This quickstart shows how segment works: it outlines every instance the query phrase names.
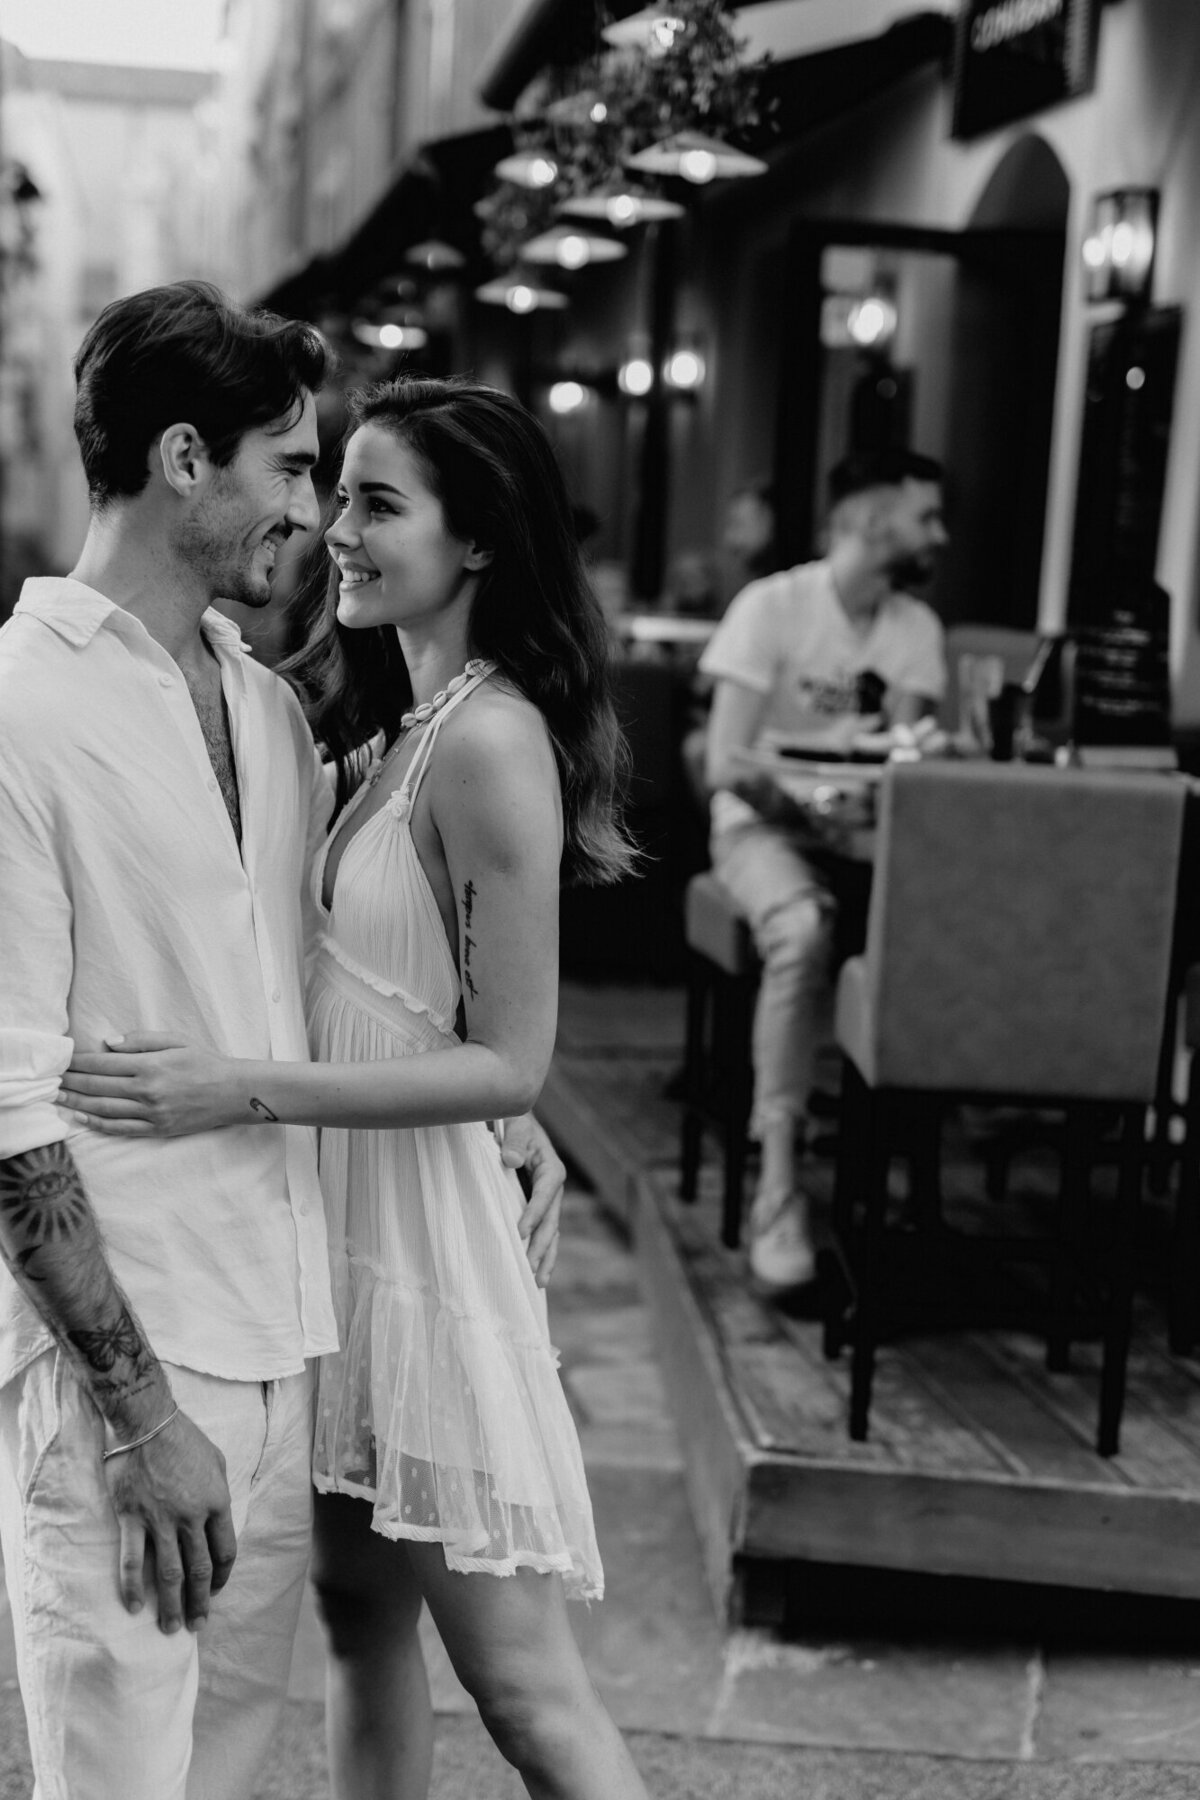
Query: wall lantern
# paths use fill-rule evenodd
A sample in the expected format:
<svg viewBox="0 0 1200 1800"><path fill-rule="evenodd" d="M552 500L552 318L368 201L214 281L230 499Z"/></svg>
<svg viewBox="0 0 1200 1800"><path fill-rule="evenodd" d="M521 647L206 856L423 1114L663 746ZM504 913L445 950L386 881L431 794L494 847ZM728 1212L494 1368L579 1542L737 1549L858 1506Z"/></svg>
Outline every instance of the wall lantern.
<svg viewBox="0 0 1200 1800"><path fill-rule="evenodd" d="M502 159L495 167L494 172L497 177L521 186L537 190L551 186L558 176L558 164L542 150L527 150L517 152Z"/></svg>
<svg viewBox="0 0 1200 1800"><path fill-rule="evenodd" d="M705 374L705 361L696 349L681 347L670 354L663 365L663 378L666 385L678 393L693 394L702 386Z"/></svg>
<svg viewBox="0 0 1200 1800"><path fill-rule="evenodd" d="M533 281L510 276L483 284L475 290L475 297L485 303L506 306L513 314L524 315L540 309L550 310L565 308L568 304L567 296L560 292L542 287Z"/></svg>
<svg viewBox="0 0 1200 1800"><path fill-rule="evenodd" d="M695 185L705 185L716 178L745 177L766 173L767 164L762 160L735 149L720 139L686 131L674 134L625 159L627 167L649 174L679 176Z"/></svg>
<svg viewBox="0 0 1200 1800"><path fill-rule="evenodd" d="M531 263L554 264L566 270L577 270L592 263L614 261L627 256L627 248L613 239L565 225L558 225L524 243L520 255Z"/></svg>
<svg viewBox="0 0 1200 1800"><path fill-rule="evenodd" d="M555 381L550 387L548 397L551 410L558 415L567 415L578 411L586 405L591 397L591 390L583 384L574 380Z"/></svg>
<svg viewBox="0 0 1200 1800"><path fill-rule="evenodd" d="M1136 303L1149 300L1155 251L1158 198L1157 190L1148 188L1128 188L1097 194L1093 199L1090 229L1082 247L1086 299L1093 303L1113 300Z"/></svg>
<svg viewBox="0 0 1200 1800"><path fill-rule="evenodd" d="M654 370L649 360L642 356L635 356L630 358L620 366L617 377L618 385L622 393L631 398L642 398L650 392L654 382Z"/></svg>
<svg viewBox="0 0 1200 1800"><path fill-rule="evenodd" d="M897 307L887 295L880 293L869 293L855 300L848 310L846 321L846 330L853 343L863 349L882 350L894 336L898 325Z"/></svg>
<svg viewBox="0 0 1200 1800"><path fill-rule="evenodd" d="M615 48L642 51L652 56L662 56L672 48L678 35L685 30L685 21L666 8L650 6L622 20L612 22L602 29L601 35L604 41Z"/></svg>
<svg viewBox="0 0 1200 1800"><path fill-rule="evenodd" d="M685 208L677 203L630 186L573 197L561 203L559 210L562 214L587 218L605 218L614 228L623 229L639 224L683 217Z"/></svg>

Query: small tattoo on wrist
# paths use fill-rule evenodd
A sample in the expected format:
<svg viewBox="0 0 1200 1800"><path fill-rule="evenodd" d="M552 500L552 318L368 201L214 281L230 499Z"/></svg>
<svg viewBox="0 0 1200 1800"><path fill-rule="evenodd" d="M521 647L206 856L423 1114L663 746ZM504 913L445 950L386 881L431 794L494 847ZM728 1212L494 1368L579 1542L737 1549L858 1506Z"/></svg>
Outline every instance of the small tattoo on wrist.
<svg viewBox="0 0 1200 1800"><path fill-rule="evenodd" d="M277 1116L266 1103L252 1096L249 1101L250 1108L261 1118L270 1122L278 1122Z"/></svg>

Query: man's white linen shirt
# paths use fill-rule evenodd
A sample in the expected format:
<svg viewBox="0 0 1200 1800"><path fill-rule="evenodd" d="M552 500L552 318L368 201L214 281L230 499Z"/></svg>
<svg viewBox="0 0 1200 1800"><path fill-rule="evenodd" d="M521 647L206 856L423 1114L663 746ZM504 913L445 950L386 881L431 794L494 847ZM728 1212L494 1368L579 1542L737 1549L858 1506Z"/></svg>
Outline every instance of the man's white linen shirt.
<svg viewBox="0 0 1200 1800"><path fill-rule="evenodd" d="M240 852L182 671L136 617L74 579L27 581L12 618L0 631L0 1158L66 1139L80 1172L116 1276L160 1359L231 1380L268 1380L301 1370L306 1358L337 1348L313 1130L258 1123L183 1137L110 1136L74 1127L51 1102L74 1051L102 1050L106 1038L134 1030L177 1031L181 1042L240 1058L308 1060L303 1003L304 897L309 862L328 810L309 729L287 685L247 655L235 625L212 609L204 616L203 632L220 665L241 798L242 844ZM52 1341L8 1273L0 1270L0 1383L9 1379Z"/></svg>
<svg viewBox="0 0 1200 1800"><path fill-rule="evenodd" d="M861 673L872 670L891 690L938 701L947 685L941 622L928 605L902 592L889 593L864 630L850 619L839 598L827 560L803 564L750 583L736 595L699 661L700 670L711 677L730 679L763 696L766 702L757 736L769 730L797 733L817 731L858 712L857 685ZM758 819L752 808L731 792L719 789L712 801L712 826L719 832Z"/></svg>

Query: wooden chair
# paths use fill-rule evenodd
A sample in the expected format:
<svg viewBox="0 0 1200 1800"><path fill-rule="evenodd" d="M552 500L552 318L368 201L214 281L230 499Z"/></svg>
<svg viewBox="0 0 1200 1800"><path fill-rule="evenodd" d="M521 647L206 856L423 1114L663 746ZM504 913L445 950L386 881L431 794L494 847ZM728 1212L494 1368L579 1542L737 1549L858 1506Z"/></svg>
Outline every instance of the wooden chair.
<svg viewBox="0 0 1200 1800"><path fill-rule="evenodd" d="M752 1086L751 1029L760 965L748 926L728 891L715 876L708 871L694 876L685 890L684 931L687 948L686 1026L680 1191L683 1200L695 1200L704 1129L716 1128L723 1150L722 1242L734 1249L739 1242Z"/></svg>
<svg viewBox="0 0 1200 1800"><path fill-rule="evenodd" d="M954 1255L1031 1258L1049 1263L1048 1362L1066 1367L1077 1280L1085 1274L1104 1278L1103 1351L1098 1447L1105 1456L1117 1450L1131 1319L1134 1248L1148 1106L1154 1095L1170 968L1175 887L1183 819L1183 786L1167 778L1007 765L932 763L891 766L882 782L879 838L865 952L844 965L838 989L836 1035L846 1063L833 1225L854 1289L850 1436L866 1437L875 1353L901 1237L887 1226L888 1171L896 1114L964 1100L1062 1110L1066 1123L1057 1229L1049 1240L994 1237L954 1243ZM1107 1234L1089 1204L1093 1150L1104 1128L1118 1128L1118 1202ZM837 1350L843 1324L831 1318L826 1349Z"/></svg>

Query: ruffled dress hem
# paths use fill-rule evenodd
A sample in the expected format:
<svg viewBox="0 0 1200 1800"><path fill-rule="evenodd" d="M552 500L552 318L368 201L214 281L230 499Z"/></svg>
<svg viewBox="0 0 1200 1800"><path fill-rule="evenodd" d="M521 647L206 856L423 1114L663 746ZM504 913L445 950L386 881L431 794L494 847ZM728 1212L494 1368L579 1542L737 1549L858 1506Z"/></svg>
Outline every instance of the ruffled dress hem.
<svg viewBox="0 0 1200 1800"><path fill-rule="evenodd" d="M456 1552L449 1546L443 1533L435 1528L406 1525L374 1514L370 1528L390 1542L410 1541L442 1544L447 1566L452 1572L489 1574L501 1578L515 1575L519 1569L528 1568L538 1573L562 1575L569 1583L571 1577L578 1574L578 1564L567 1551L559 1554L517 1553L503 1560L474 1557ZM366 1483L357 1483L342 1477L332 1477L313 1472L313 1485L318 1493L358 1498L373 1504L377 1501L377 1492ZM587 1602L603 1600L604 1581L588 1581L581 1577L570 1588L570 1598Z"/></svg>

